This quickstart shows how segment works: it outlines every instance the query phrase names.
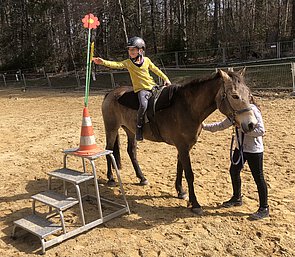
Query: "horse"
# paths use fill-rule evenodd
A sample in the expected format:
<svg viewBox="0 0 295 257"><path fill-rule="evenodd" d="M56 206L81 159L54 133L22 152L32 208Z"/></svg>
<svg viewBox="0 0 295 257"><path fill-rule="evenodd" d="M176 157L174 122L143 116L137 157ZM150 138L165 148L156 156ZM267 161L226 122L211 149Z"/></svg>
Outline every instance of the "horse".
<svg viewBox="0 0 295 257"><path fill-rule="evenodd" d="M144 125L143 132L144 139L157 142L163 142L175 146L178 152L177 159L177 174L175 184L175 188L180 199L187 199L187 195L182 186L182 182L183 170L188 186L189 195L188 197L189 205L194 213L201 214L203 209L198 202L194 190L194 178L190 158L190 151L196 143L202 129L201 123L213 112L218 108L220 112L232 120L235 125L241 127L245 133L253 130L258 123L250 106L252 96L250 90L245 83L244 75L245 68L235 72L229 71L223 71L219 69L208 77L196 79L182 85L171 85L166 87L174 91L170 106L156 112L152 123L157 126L160 136L154 134L151 124L147 123ZM137 143L135 136L137 110L132 109L123 105L118 102L118 96L127 92L129 87L122 86L114 89L105 95L102 105L102 113L104 122L106 137L106 149L112 150L118 167L121 168L118 130L121 126L128 136L127 151L130 158L137 177L140 179L140 184L145 186L148 182L142 172L137 160ZM112 164L110 158L107 156L107 172L108 184L114 186L115 182L112 172Z"/></svg>

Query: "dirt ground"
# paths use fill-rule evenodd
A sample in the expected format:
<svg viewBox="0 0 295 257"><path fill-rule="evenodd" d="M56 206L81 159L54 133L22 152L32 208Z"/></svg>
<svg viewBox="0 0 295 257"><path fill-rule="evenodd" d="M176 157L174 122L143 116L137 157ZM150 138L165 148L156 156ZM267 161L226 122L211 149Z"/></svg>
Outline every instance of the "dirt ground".
<svg viewBox="0 0 295 257"><path fill-rule="evenodd" d="M295 163L294 153L295 147L295 99L284 93L274 94L258 94L258 102L261 107L267 132L264 138L265 148L264 169L269 191L270 218L259 221L250 221L247 216L258 209L258 197L256 188L247 164L242 174L244 206L226 209L220 208L220 204L231 197L231 186L228 170L231 129L213 134L203 130L196 146L191 150L191 157L195 178L195 189L198 199L204 210L204 214L200 216L195 215L187 208L184 200L177 199L174 185L176 170L176 150L167 144L145 141L138 143L138 158L143 171L151 184L143 187L139 186L130 161L126 153L126 138L121 130L121 143L122 165L121 176L131 212L113 219L86 232L50 248L46 252L47 257L60 256L147 257L186 256L239 256L243 257L266 256L295 256L295 175L294 171ZM1 113L0 128L1 134L0 153L0 256L33 256L39 253L41 243L35 236L21 232L15 241L10 238L14 221L30 214L32 203L30 196L47 189L48 172L63 167L63 157L62 150L78 146L80 137L84 92L65 91L33 90L22 92L18 89L12 90L0 90L0 107ZM104 130L100 107L104 92L90 92L89 107L97 143L101 148L105 146ZM106 160L102 158L97 161L98 176L101 181L106 181ZM77 213L66 211L65 215L67 223L74 224L79 217ZM118 196L118 188L108 188L102 184L101 188L110 195ZM217 110L208 118L208 122L223 119L222 115ZM79 160L71 159L71 165L81 167ZM186 188L186 180L182 181Z"/></svg>

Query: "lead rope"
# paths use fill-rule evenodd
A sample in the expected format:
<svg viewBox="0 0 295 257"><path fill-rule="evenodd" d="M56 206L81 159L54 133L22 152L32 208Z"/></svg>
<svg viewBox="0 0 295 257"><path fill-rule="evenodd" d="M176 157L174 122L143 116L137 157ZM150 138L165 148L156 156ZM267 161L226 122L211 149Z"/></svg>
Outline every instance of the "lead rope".
<svg viewBox="0 0 295 257"><path fill-rule="evenodd" d="M231 144L230 151L230 159L232 164L234 165L238 165L238 164L241 160L242 166L244 165L243 152L244 132L241 133L242 137L240 141L240 139L237 126L235 126L235 129L233 129ZM233 158L233 146L235 138L235 134L236 134L237 140L239 151L238 161L237 159L236 163Z"/></svg>

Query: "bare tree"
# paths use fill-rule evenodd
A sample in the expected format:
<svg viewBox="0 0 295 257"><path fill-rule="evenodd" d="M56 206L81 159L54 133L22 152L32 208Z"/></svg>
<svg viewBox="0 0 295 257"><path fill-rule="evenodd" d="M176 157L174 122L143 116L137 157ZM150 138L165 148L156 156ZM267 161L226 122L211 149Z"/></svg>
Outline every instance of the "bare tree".
<svg viewBox="0 0 295 257"><path fill-rule="evenodd" d="M142 7L141 0L138 0L138 24L140 37L144 38L143 37L143 33L142 24Z"/></svg>
<svg viewBox="0 0 295 257"><path fill-rule="evenodd" d="M219 29L219 16L220 0L214 0L214 8L213 21L212 38L212 43L213 47L218 47L219 43L219 37L218 39Z"/></svg>
<svg viewBox="0 0 295 257"><path fill-rule="evenodd" d="M158 52L157 43L156 35L155 20L155 0L149 0L150 8L151 27L152 31L152 37L154 52L156 53Z"/></svg>
<svg viewBox="0 0 295 257"><path fill-rule="evenodd" d="M72 70L75 68L75 64L73 58L73 45L71 31L70 17L69 12L69 8L70 8L68 0L64 0L64 18L65 26L66 38L65 38L67 53L67 63L66 61L67 68L68 70Z"/></svg>
<svg viewBox="0 0 295 257"><path fill-rule="evenodd" d="M125 37L126 44L128 41L128 36L127 32L125 19L123 9L121 2L121 0L118 0L118 5L119 3L120 10L122 21L123 29Z"/></svg>
<svg viewBox="0 0 295 257"><path fill-rule="evenodd" d="M0 68L13 68L43 66L53 69L61 70L62 65L72 70L76 64L79 68L86 64L82 61L85 54L85 41L87 36L81 22L81 16L91 12L100 18L101 25L96 31L96 52L101 54L108 58L117 58L126 54L124 46L128 38L127 32L137 34L153 46L149 48L152 53L156 53L160 50L173 51L206 48L215 48L219 45L227 46L232 45L242 46L246 44L262 44L279 40L295 38L295 2L290 0L151 0L92 0L87 2L78 0L44 0L40 1L30 0L0 0Z"/></svg>
<svg viewBox="0 0 295 257"><path fill-rule="evenodd" d="M292 9L291 24L291 37L294 38L295 38L295 4L293 0L292 3L293 1L292 5Z"/></svg>

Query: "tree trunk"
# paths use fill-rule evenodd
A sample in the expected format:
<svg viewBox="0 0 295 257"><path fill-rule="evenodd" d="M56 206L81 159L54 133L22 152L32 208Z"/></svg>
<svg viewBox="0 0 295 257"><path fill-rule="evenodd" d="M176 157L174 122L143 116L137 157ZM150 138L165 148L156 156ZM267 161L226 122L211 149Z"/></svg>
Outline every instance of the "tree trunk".
<svg viewBox="0 0 295 257"><path fill-rule="evenodd" d="M168 15L168 11L167 0L164 0L163 6L164 8L164 18L163 22L164 28L163 26L164 34L164 46L167 46L168 39L169 29Z"/></svg>
<svg viewBox="0 0 295 257"><path fill-rule="evenodd" d="M219 10L220 0L214 0L214 12L213 21L212 38L212 46L215 48L217 48L219 44L218 36L219 26L219 16L218 18Z"/></svg>
<svg viewBox="0 0 295 257"><path fill-rule="evenodd" d="M138 0L138 15L139 31L140 37L143 38L142 22L142 9L141 0Z"/></svg>
<svg viewBox="0 0 295 257"><path fill-rule="evenodd" d="M157 44L156 36L155 21L154 5L154 3L155 5L154 0L149 0L150 4L151 18L152 35L154 51L155 54L158 53Z"/></svg>
<svg viewBox="0 0 295 257"><path fill-rule="evenodd" d="M254 32L256 41L257 40L259 35L263 35L264 34L263 31L264 31L263 26L264 28L263 19L263 0L255 0L255 5L254 9L255 11L254 20L254 24L253 29L255 33Z"/></svg>
<svg viewBox="0 0 295 257"><path fill-rule="evenodd" d="M67 56L67 62L66 67L67 65L67 70L72 70L75 68L75 64L73 58L73 45L71 31L71 27L69 15L69 9L68 0L64 0L64 19L65 25L66 39L65 37Z"/></svg>
<svg viewBox="0 0 295 257"><path fill-rule="evenodd" d="M179 2L180 6L179 5L180 14L180 18L181 22L180 27L182 34L182 38L184 50L187 51L188 47L187 36L187 1L185 0L183 0Z"/></svg>
<svg viewBox="0 0 295 257"><path fill-rule="evenodd" d="M122 6L121 1L122 0L118 0L119 5L120 9L121 16L122 20L124 35L125 35L126 45L128 41L128 36L126 26L125 19Z"/></svg>
<svg viewBox="0 0 295 257"><path fill-rule="evenodd" d="M109 0L104 0L103 3L103 7L102 22L103 20L102 29L102 44L103 52L99 54L102 55L106 58L109 58L110 50L110 32L109 25L110 21L109 8ZM97 37L97 41L99 40Z"/></svg>
<svg viewBox="0 0 295 257"><path fill-rule="evenodd" d="M289 12L290 0L286 0L285 3L285 11L283 25L283 36L286 37L288 32L287 31L288 22Z"/></svg>
<svg viewBox="0 0 295 257"><path fill-rule="evenodd" d="M294 38L295 38L295 1L293 1L292 6L291 26L291 37Z"/></svg>

